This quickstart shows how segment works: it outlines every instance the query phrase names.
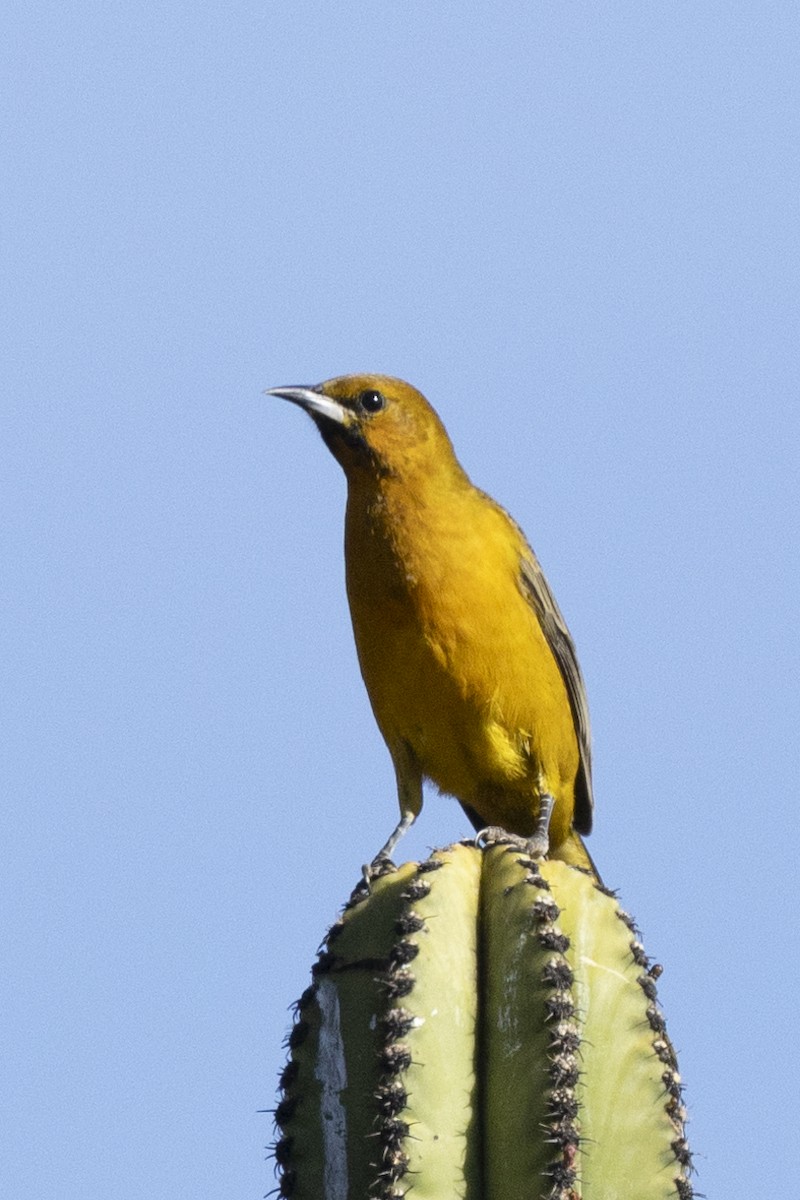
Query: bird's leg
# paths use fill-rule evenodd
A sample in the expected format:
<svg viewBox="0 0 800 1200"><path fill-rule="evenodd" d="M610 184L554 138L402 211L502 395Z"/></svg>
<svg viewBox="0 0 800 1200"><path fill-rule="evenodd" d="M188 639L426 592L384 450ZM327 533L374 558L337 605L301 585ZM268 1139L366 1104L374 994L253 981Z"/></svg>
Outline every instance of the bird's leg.
<svg viewBox="0 0 800 1200"><path fill-rule="evenodd" d="M407 809L402 815L400 820L388 839L375 857L376 859L385 858L390 858L396 846L413 823L416 818L416 813Z"/></svg>
<svg viewBox="0 0 800 1200"><path fill-rule="evenodd" d="M527 841L527 849L531 857L535 859L546 857L549 850L549 826L555 804L555 800L552 794L544 791L540 798L539 810L533 835Z"/></svg>
<svg viewBox="0 0 800 1200"><path fill-rule="evenodd" d="M370 880L386 872L387 865L391 866L391 856L397 844L413 823L422 809L422 774L411 746L407 741L401 739L389 746L395 769L401 818L397 825L384 845L373 858L372 862L362 868L364 881L369 889Z"/></svg>
<svg viewBox="0 0 800 1200"><path fill-rule="evenodd" d="M402 813L401 818L384 845L377 853L369 864L365 864L362 869L364 880L368 887L372 879L383 873L397 844L413 823L417 814L409 809Z"/></svg>

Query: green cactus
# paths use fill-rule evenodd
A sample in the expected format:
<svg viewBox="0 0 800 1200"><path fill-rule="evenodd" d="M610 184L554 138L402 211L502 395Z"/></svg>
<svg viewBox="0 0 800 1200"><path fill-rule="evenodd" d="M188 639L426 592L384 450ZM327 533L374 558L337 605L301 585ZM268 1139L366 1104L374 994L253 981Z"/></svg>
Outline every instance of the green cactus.
<svg viewBox="0 0 800 1200"><path fill-rule="evenodd" d="M632 922L611 896L582 872L559 861L533 861L514 847L460 845L437 852L423 864L409 863L373 882L371 893L359 890L332 931L313 971L314 981L299 1002L276 1116L279 1195L298 1200L530 1200L689 1200L693 1195L677 1064L655 996L655 979Z"/></svg>

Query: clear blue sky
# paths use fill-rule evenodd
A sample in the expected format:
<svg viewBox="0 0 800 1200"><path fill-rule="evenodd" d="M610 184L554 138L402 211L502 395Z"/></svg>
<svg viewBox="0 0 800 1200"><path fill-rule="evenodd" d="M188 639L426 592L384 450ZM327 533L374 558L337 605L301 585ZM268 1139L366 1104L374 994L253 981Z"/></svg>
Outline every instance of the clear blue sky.
<svg viewBox="0 0 800 1200"><path fill-rule="evenodd" d="M591 850L666 969L659 988L686 1082L699 1192L730 1200L785 1193L796 1174L798 647L798 281L800 22L796 3L490 3L93 3L17 5L3 17L2 341L2 906L0 1192L11 1200L258 1200L273 1184L264 1153L287 1019L327 925L395 818L394 778L358 675L343 587L341 536L344 481L306 417L260 390L362 369L399 374L418 384L440 410L470 475L514 513L535 546L570 624L587 678L595 736L597 815ZM413 857L468 832L457 804L432 794L403 851Z"/></svg>

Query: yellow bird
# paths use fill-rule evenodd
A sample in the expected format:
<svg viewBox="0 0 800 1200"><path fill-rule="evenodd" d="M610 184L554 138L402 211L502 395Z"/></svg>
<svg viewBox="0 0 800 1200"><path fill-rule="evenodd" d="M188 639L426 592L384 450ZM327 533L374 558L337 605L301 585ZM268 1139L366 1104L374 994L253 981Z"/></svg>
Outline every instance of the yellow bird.
<svg viewBox="0 0 800 1200"><path fill-rule="evenodd" d="M377 723L393 759L401 819L372 864L376 871L420 812L425 778L459 801L474 826L490 838L516 834L534 857L549 854L596 872L579 835L591 832L593 806L589 720L585 688L570 634L538 562L519 527L502 507L473 485L459 463L441 420L420 392L397 378L367 374L334 378L318 385L274 388L267 393L296 403L312 416L326 444L345 472L348 488L345 527L346 584L359 662Z"/></svg>

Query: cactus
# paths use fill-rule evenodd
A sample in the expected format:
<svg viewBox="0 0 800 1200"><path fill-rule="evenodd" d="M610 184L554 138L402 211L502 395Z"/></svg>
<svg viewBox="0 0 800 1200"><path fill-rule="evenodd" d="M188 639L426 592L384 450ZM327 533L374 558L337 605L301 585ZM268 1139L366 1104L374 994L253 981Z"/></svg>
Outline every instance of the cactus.
<svg viewBox="0 0 800 1200"><path fill-rule="evenodd" d="M655 996L655 978L630 917L588 875L559 861L534 861L513 847L458 845L437 852L421 864L409 863L375 881L369 894L357 889L341 920L333 926L297 1010L276 1116L279 1195L297 1200L498 1200L688 1200L693 1195L677 1064Z"/></svg>

